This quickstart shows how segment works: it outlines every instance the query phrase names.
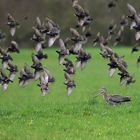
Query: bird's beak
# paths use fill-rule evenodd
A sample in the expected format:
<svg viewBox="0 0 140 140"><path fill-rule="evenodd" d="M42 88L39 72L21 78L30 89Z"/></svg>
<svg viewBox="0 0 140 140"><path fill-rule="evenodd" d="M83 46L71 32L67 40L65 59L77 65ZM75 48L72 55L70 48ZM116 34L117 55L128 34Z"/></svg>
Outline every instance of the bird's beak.
<svg viewBox="0 0 140 140"><path fill-rule="evenodd" d="M98 97L100 94L99 92L98 94L93 97L94 98Z"/></svg>

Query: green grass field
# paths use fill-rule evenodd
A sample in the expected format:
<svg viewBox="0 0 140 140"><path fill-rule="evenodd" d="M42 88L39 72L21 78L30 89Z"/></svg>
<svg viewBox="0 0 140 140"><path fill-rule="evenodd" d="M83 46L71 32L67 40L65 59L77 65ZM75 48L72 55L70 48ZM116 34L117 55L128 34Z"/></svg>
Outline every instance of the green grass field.
<svg viewBox="0 0 140 140"><path fill-rule="evenodd" d="M72 96L68 97L66 95L66 90L64 85L63 68L58 63L57 59L57 55L54 49L45 50L49 56L49 60L43 61L44 65L48 68L55 77L57 81L51 87L51 94L44 97L40 96L40 89L36 86L37 82L30 83L27 87L23 88L18 86L18 82L16 79L15 83L10 85L8 91L4 93L1 90L0 97L0 140L140 140L140 68L137 68L136 63L136 59L140 54L138 53L131 55L130 52L130 48L120 48L114 50L121 55L125 54L125 59L128 63L130 73L135 74L136 83L127 87L120 87L119 82L119 78L116 73L112 79L108 78L107 63L99 54L99 49L88 49L86 50L92 54L92 60L88 64L86 68L82 71L78 70L74 78L77 84L77 88L73 90ZM111 93L116 93L123 95L129 95L133 100L129 103L114 107L107 105L104 101L100 96L94 99L92 98L100 91L98 91L102 86L106 87ZM26 63L31 64L31 56L32 50L22 50L20 55L16 54L12 57L14 57L14 63L21 67Z"/></svg>

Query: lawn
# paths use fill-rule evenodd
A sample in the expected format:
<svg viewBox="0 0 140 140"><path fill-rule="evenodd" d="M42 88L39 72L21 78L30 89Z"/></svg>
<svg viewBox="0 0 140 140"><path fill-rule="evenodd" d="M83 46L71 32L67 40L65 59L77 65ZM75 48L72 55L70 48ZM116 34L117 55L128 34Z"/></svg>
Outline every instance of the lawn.
<svg viewBox="0 0 140 140"><path fill-rule="evenodd" d="M10 85L8 91L0 93L0 140L133 140L140 140L140 68L137 68L136 64L136 60L139 55L139 52L132 55L130 52L130 48L119 48L113 49L121 55L125 54L125 59L128 63L129 68L129 72L135 75L136 83L127 87L120 87L119 82L119 78L117 72L111 80L108 76L107 65L107 61L102 58L99 54L99 49L94 49L89 48L86 50L92 54L92 59L84 70L77 70L76 74L74 78L77 84L77 88L73 90L72 96L68 97L66 95L66 90L64 84L63 67L58 64L56 50L52 49L45 50L49 56L48 60L43 61L44 65L48 68L55 77L57 81L51 87L50 94L44 97L40 96L40 89L36 86L38 82L31 82L27 87L23 88L18 86L18 77L16 77L16 81ZM99 91L99 89L103 86L107 88L112 94L117 93L121 95L127 95L133 98L131 102L114 107L107 105L101 97L93 98ZM15 54L13 55L14 61L20 68L26 63L31 64L31 54L33 50L21 50L21 55Z"/></svg>

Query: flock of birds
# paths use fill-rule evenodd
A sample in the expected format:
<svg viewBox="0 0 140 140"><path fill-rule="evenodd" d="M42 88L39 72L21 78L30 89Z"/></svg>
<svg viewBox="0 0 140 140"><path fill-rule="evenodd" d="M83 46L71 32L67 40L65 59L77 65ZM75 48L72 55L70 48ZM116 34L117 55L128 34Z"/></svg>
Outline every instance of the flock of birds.
<svg viewBox="0 0 140 140"><path fill-rule="evenodd" d="M30 81L37 80L39 81L38 85L37 85L40 89L43 96L49 93L49 86L55 82L55 79L50 72L42 63L42 59L48 59L48 55L43 52L43 50L54 45L55 41L59 44L59 48L56 52L58 55L59 64L64 68L64 78L67 91L67 95L70 96L72 92L72 90L76 87L76 83L72 76L76 74L76 69L79 68L84 69L87 63L91 59L91 55L82 47L87 44L90 37L92 37L91 31L91 27L93 19L90 14L88 10L84 9L79 3L78 0L72 0L72 7L74 11L74 14L77 18L76 25L70 29L70 36L64 39L62 39L60 34L61 30L58 24L51 19L47 17L45 21L41 21L39 17L36 18L36 24L32 27L33 33L31 39L35 45L35 52L31 54L32 61L32 65L25 64L23 68L20 70L19 81L19 86L26 86ZM128 66L125 60L124 61L124 56L120 56L109 47L109 43L113 41L114 42L113 46L116 46L122 39L122 35L125 30L125 28L129 26L132 31L133 29L136 33L135 37L138 42L140 39L140 15L131 4L127 4L129 12L128 16L123 15L119 24L115 24L113 20L108 28L107 37L103 36L99 31L93 41L93 47L99 46L100 50L100 55L108 61L109 76L112 77L117 70L120 78L120 85L128 85L134 83L135 81L133 77L128 71ZM0 48L0 56L2 67L0 71L0 83L4 91L6 91L9 84L13 82L18 71L18 66L13 63L12 53L20 53L17 42L12 40L8 48L6 49ZM130 97L124 97L117 95L110 96L105 88L102 88L100 95L104 96L107 102L114 105L123 102L130 101ZM7 22L12 38L15 34L17 29L20 25L12 15L8 14ZM108 4L109 12L118 4L118 0L112 0ZM4 41L6 35L0 31L0 42ZM76 62L71 61L68 57L73 54L76 58ZM132 49L132 53L136 52L139 50L136 45ZM140 56L137 61L137 63L140 64ZM48 43L46 47L46 42Z"/></svg>

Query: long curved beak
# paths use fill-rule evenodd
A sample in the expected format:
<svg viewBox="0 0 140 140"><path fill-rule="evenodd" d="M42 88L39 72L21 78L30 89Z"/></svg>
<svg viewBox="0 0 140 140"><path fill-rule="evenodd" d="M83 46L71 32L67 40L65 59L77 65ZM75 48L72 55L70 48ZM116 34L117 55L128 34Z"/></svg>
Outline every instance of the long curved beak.
<svg viewBox="0 0 140 140"><path fill-rule="evenodd" d="M98 97L100 94L99 92L98 94L93 97L94 98Z"/></svg>

